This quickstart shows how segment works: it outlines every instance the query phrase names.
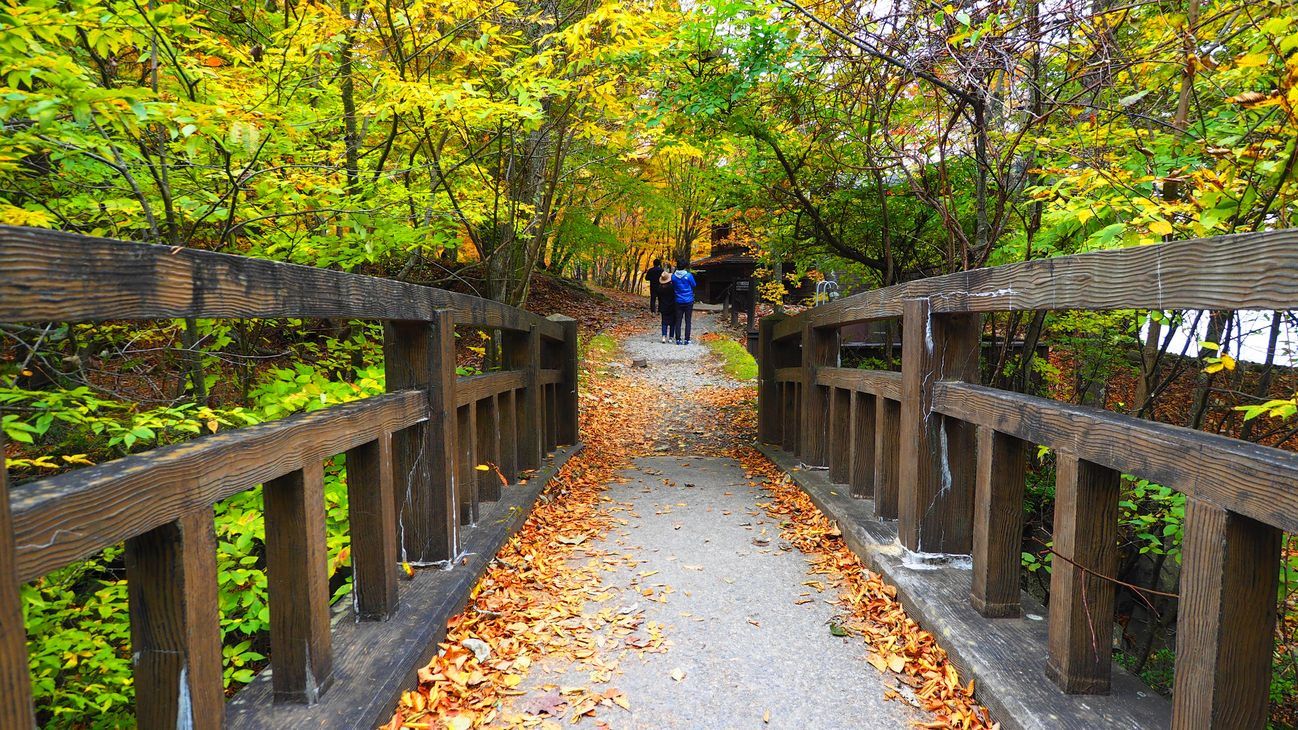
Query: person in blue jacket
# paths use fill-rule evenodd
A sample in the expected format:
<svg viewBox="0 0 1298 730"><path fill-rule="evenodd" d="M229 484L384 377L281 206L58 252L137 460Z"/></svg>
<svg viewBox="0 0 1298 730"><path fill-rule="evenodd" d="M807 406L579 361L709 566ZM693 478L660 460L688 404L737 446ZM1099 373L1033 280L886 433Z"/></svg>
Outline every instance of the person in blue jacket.
<svg viewBox="0 0 1298 730"><path fill-rule="evenodd" d="M672 280L676 302L676 345L690 345L692 314L695 299L694 294L697 283L692 273L687 270L689 262L681 259L677 264L677 269L672 276ZM680 339L683 332L684 342Z"/></svg>

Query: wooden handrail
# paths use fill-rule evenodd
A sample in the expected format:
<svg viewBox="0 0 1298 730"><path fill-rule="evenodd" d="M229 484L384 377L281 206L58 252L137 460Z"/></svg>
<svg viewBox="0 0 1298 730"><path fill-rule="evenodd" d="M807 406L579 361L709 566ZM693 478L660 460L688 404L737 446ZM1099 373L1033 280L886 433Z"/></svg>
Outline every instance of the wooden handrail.
<svg viewBox="0 0 1298 730"><path fill-rule="evenodd" d="M1053 448L1058 456L1053 550L1058 554L1051 577L1048 674L1067 693L1108 692L1112 660L1107 649L1117 573L1118 498L1121 473L1131 473L1167 486L1187 496L1172 724L1180 729L1221 724L1261 727L1265 722L1281 532L1298 532L1298 454L1222 436L978 385L982 313L1029 310L1186 309L1288 309L1298 302L1298 230L1218 237L1039 260L930 278L853 295L788 317L779 314L761 321L759 340L759 438L787 449L807 464L828 466L830 481L849 484L853 496L874 498L876 516L896 520L901 546L916 552L972 553L970 604L986 618L1019 616L1025 462L1031 443ZM902 318L901 373L839 368L839 329L856 322Z"/></svg>
<svg viewBox="0 0 1298 730"><path fill-rule="evenodd" d="M0 226L0 321L81 321L216 318L316 317L383 320L387 394L199 438L13 487L0 475L0 726L30 726L34 719L21 622L18 586L124 541L139 724L152 728L184 715L200 728L220 728L224 715L213 505L261 484L265 510L267 575L270 603L271 693L276 703L313 704L331 690L336 660L352 672L375 659L367 647L351 643L341 658L333 651L325 536L324 461L345 453L354 582L351 610L359 621L386 621L404 609L447 618L449 608L464 600L473 581L454 581L464 595L440 596L415 591L416 606L400 608L398 563L459 565L465 535L479 520L482 503L502 500L500 477L512 483L561 444L577 444L577 322L561 315L546 318L496 302L402 282L188 249L174 249L49 231ZM456 327L499 331L506 371L456 377ZM403 678L394 675L382 686L352 685L365 701L340 705L382 709ZM410 649L411 657L434 651L435 632L424 632L430 646ZM365 709L362 725L379 721ZM275 720L289 722L281 706Z"/></svg>

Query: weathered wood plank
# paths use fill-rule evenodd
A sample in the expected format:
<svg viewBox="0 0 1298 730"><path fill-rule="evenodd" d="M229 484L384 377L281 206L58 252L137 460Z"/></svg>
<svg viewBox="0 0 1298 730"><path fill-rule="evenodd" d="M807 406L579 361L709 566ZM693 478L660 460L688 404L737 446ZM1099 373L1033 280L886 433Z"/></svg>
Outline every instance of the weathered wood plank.
<svg viewBox="0 0 1298 730"><path fill-rule="evenodd" d="M518 478L517 416L518 410L516 402L517 398L517 390L512 390L501 394L498 404L500 430L499 453L499 467L506 480L513 484Z"/></svg>
<svg viewBox="0 0 1298 730"><path fill-rule="evenodd" d="M796 382L789 381L781 384L782 394L782 429L781 436L783 449L791 454L796 452L798 443L799 409L798 386Z"/></svg>
<svg viewBox="0 0 1298 730"><path fill-rule="evenodd" d="M874 475L876 516L881 519L897 519L898 515L900 468L900 436L901 406L899 402L885 397L876 397L875 464L875 471Z"/></svg>
<svg viewBox="0 0 1298 730"><path fill-rule="evenodd" d="M477 523L479 513L478 504L478 482L475 467L478 462L476 444L476 409L472 404L457 408L455 425L457 432L457 452L455 461L457 488L460 513L460 524L465 525L472 525Z"/></svg>
<svg viewBox="0 0 1298 730"><path fill-rule="evenodd" d="M898 401L901 397L901 372L834 367L828 367L817 370L817 384L847 389L852 391L887 397Z"/></svg>
<svg viewBox="0 0 1298 730"><path fill-rule="evenodd" d="M136 723L139 728L221 728L224 716L223 672L213 508L205 507L126 541L125 558L129 603L133 675L136 692Z"/></svg>
<svg viewBox="0 0 1298 730"><path fill-rule="evenodd" d="M779 443L781 439L781 411L783 406L780 382L777 378L777 361L788 348L786 344L775 348L771 338L774 327L787 317L782 314L773 314L760 320L758 325L759 329L757 363L759 371L758 380L759 441L763 443Z"/></svg>
<svg viewBox="0 0 1298 730"><path fill-rule="evenodd" d="M574 319L561 315L551 315L547 320L559 324L563 331L563 338L561 343L557 345L557 355L561 379L555 384L559 398L556 413L558 428L556 439L559 444L575 444L579 439L578 357L578 322Z"/></svg>
<svg viewBox="0 0 1298 730"><path fill-rule="evenodd" d="M543 389L544 419L544 438L545 450L547 454L553 452L557 445L558 421L558 392L557 385L544 385Z"/></svg>
<svg viewBox="0 0 1298 730"><path fill-rule="evenodd" d="M1177 658L1174 677L1173 728L1186 729L1226 727L1261 728L1267 724L1276 613L1275 588L1278 582L1282 531L1197 499L1187 499L1180 594L1177 618Z"/></svg>
<svg viewBox="0 0 1298 730"><path fill-rule="evenodd" d="M1108 692L1111 678L1111 648L1114 619L1114 579L1118 569L1117 531L1120 475L1117 471L1086 461L1066 452L1057 452L1056 486L1049 622L1049 647L1048 674L1065 693L1103 694Z"/></svg>
<svg viewBox="0 0 1298 730"><path fill-rule="evenodd" d="M86 321L182 318L256 318L303 317L394 320L428 320L438 309L450 309L459 322L481 327L523 330L535 327L542 336L557 340L564 335L560 326L534 314L485 299L397 281L199 250L126 242L47 230L0 226L0 315L0 321Z"/></svg>
<svg viewBox="0 0 1298 730"><path fill-rule="evenodd" d="M496 467L486 471L474 470L477 477L477 491L479 500L493 502L499 499L501 487L496 471L501 469L500 424L499 396L493 396L477 402L476 427L476 444L478 452L478 463Z"/></svg>
<svg viewBox="0 0 1298 730"><path fill-rule="evenodd" d="M821 367L837 367L839 355L838 329L824 329L806 328L803 334L801 373L800 435L798 453L808 465L822 466L827 464L827 428L829 392L827 388L816 384L816 372Z"/></svg>
<svg viewBox="0 0 1298 730"><path fill-rule="evenodd" d="M14 487L11 494L19 581L29 581L137 535L281 475L426 419L424 394L406 390L244 428L230 430Z"/></svg>
<svg viewBox="0 0 1298 730"><path fill-rule="evenodd" d="M851 439L852 392L842 388L828 388L829 393L828 444L828 462L831 481L844 484L849 482L851 470L851 453L854 443Z"/></svg>
<svg viewBox="0 0 1298 730"><path fill-rule="evenodd" d="M902 545L913 551L935 553L967 553L971 550L974 471L975 429L971 423L944 417L933 411L933 386L942 379L976 382L979 376L979 315L936 315L927 300L909 300L904 304L898 519Z"/></svg>
<svg viewBox="0 0 1298 730"><path fill-rule="evenodd" d="M876 396L860 392L850 391L849 435L849 481L852 496L863 498L874 497L875 487L876 406Z"/></svg>
<svg viewBox="0 0 1298 730"><path fill-rule="evenodd" d="M388 322L384 328L384 341L386 384L389 389L421 388L426 398L428 418L426 425L393 433L394 468L400 477L396 486L403 560L417 564L426 564L451 559L458 544L459 510L455 469L456 437L456 373L454 319L450 310L435 310L427 322Z"/></svg>
<svg viewBox="0 0 1298 730"><path fill-rule="evenodd" d="M800 366L778 367L775 372L775 381L781 383L798 382L802 382L802 369Z"/></svg>
<svg viewBox="0 0 1298 730"><path fill-rule="evenodd" d="M553 368L541 368L538 377L538 383L542 385L552 385L557 384L562 380L563 376L562 370Z"/></svg>
<svg viewBox="0 0 1298 730"><path fill-rule="evenodd" d="M1298 454L1216 435L1086 407L981 386L941 382L935 388L934 409L961 419L988 426L1031 442L1072 453L1085 460L1163 484L1178 491L1289 532L1298 532L1298 491L1291 486L1298 480Z"/></svg>
<svg viewBox="0 0 1298 730"><path fill-rule="evenodd" d="M7 472L3 457L6 452L4 432L0 432L0 728L32 728L36 726L31 689L31 684L21 597L19 590L20 583L15 541L15 525L11 517Z"/></svg>
<svg viewBox="0 0 1298 730"><path fill-rule="evenodd" d="M347 450L346 459L350 543L353 574L353 589L356 593L354 607L361 621L386 621L398 610L398 565L400 561L395 485L397 478L394 467L391 435L384 434L375 440Z"/></svg>
<svg viewBox="0 0 1298 730"><path fill-rule="evenodd" d="M797 334L805 326L823 327L900 316L902 300L930 297L934 313L1085 309L1238 309L1281 310L1291 308L1298 299L1298 278L1291 273L1298 269L1298 230L1230 235L1036 260L930 278L849 296L811 309L776 326L772 337L780 339Z"/></svg>
<svg viewBox="0 0 1298 730"><path fill-rule="evenodd" d="M458 377L456 383L456 406L464 406L494 396L507 391L523 387L525 379L523 372L511 370L506 370L479 375Z"/></svg>
<svg viewBox="0 0 1298 730"><path fill-rule="evenodd" d="M971 604L981 615L991 618L1020 616L1020 575L1023 534L1023 504L1028 443L1019 439L980 425L977 432L977 469L973 523Z"/></svg>
<svg viewBox="0 0 1298 730"><path fill-rule="evenodd" d="M329 610L323 471L322 462L312 461L300 469L267 482L263 488L268 593L272 674L275 701L308 704L315 704L332 681L332 655Z"/></svg>
<svg viewBox="0 0 1298 730"><path fill-rule="evenodd" d="M516 438L518 467L522 470L535 469L541 464L544 447L544 407L541 377L541 342L535 331L529 332L502 332L502 349L504 361L510 368L524 373L525 385L517 394Z"/></svg>

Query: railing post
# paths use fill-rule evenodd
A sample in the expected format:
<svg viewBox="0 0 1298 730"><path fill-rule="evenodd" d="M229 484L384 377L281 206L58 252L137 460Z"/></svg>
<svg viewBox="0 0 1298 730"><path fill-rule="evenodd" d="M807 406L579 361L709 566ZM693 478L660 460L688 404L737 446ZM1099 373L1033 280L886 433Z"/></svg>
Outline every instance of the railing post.
<svg viewBox="0 0 1298 730"><path fill-rule="evenodd" d="M762 318L759 322L759 328L757 360L759 370L758 385L759 439L762 443L775 444L782 440L781 412L783 408L783 395L779 384L776 380L776 370L778 366L773 338L773 332L776 325L788 317L781 314L775 314Z"/></svg>
<svg viewBox="0 0 1298 730"><path fill-rule="evenodd" d="M933 413L932 405L933 384L940 380L978 381L980 322L978 314L934 314L927 299L914 299L903 302L903 330L899 530L900 543L909 550L930 553L970 553L973 497L975 433L973 425Z"/></svg>
<svg viewBox="0 0 1298 730"><path fill-rule="evenodd" d="M1106 694L1110 687L1115 593L1113 580L1118 570L1117 532L1120 477L1119 472L1058 451L1056 462L1056 492L1050 601L1047 673L1065 692L1079 694Z"/></svg>
<svg viewBox="0 0 1298 730"><path fill-rule="evenodd" d="M1264 727L1267 721L1276 613L1276 593L1282 534L1279 529L1189 497L1186 506L1174 683L1172 728L1183 729L1214 727Z"/></svg>
<svg viewBox="0 0 1298 730"><path fill-rule="evenodd" d="M0 431L0 728L32 728L36 727L21 599L17 574L16 552L7 481L7 471L3 458L5 451L5 436Z"/></svg>
<svg viewBox="0 0 1298 730"><path fill-rule="evenodd" d="M383 621L395 614L398 608L398 565L400 561L394 480L392 436L385 435L376 440L346 451L349 526L356 610L359 620Z"/></svg>
<svg viewBox="0 0 1298 730"><path fill-rule="evenodd" d="M848 469L851 494L855 497L867 498L875 496L876 420L876 396L859 392L851 392L850 397L848 439L850 452Z"/></svg>
<svg viewBox="0 0 1298 730"><path fill-rule="evenodd" d="M551 315L548 319L561 325L563 329L563 339L559 352L559 364L562 377L556 389L558 394L557 417L557 439L559 444L574 445L580 440L579 425L578 338L578 321L563 315Z"/></svg>
<svg viewBox="0 0 1298 730"><path fill-rule="evenodd" d="M839 333L837 328L817 328L808 324L803 327L802 340L802 399L800 417L801 424L798 454L809 465L822 466L827 463L827 441L829 401L828 387L816 384L816 376L820 367L837 366L839 355Z"/></svg>
<svg viewBox="0 0 1298 730"><path fill-rule="evenodd" d="M332 653L329 608L323 467L321 462L312 460L300 469L268 482L263 486L271 655L273 693L275 701L315 704L332 681Z"/></svg>
<svg viewBox="0 0 1298 730"><path fill-rule="evenodd" d="M221 728L224 715L224 689L213 509L209 506L125 541L125 555L136 704L136 725L141 728Z"/></svg>
<svg viewBox="0 0 1298 730"><path fill-rule="evenodd" d="M523 470L535 469L540 466L543 456L544 427L543 396L540 380L541 354L541 336L533 326L527 331L506 331L502 333L502 347L504 360L510 367L524 372L525 383L517 411L516 430L518 467Z"/></svg>
<svg viewBox="0 0 1298 730"><path fill-rule="evenodd" d="M985 618L1020 616L1020 575L1023 534L1023 504L1027 443L1022 440L987 427L977 427L977 471L974 506L971 605Z"/></svg>
<svg viewBox="0 0 1298 730"><path fill-rule="evenodd" d="M402 560L417 564L427 564L452 559L458 548L459 511L454 463L456 450L455 343L453 313L447 309L434 310L428 322L391 322L386 325L384 343L387 390L422 389L428 398L429 416L427 421L394 434L393 459L401 518Z"/></svg>

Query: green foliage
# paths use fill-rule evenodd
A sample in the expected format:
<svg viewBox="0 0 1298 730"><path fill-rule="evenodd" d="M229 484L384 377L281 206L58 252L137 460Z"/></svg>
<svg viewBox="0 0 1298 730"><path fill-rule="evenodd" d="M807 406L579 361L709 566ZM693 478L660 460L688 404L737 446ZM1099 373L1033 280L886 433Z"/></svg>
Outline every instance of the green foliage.
<svg viewBox="0 0 1298 730"><path fill-rule="evenodd" d="M758 372L757 363L744 347L732 339L725 337L709 338L703 340L715 354L721 358L724 371L736 380L745 382L755 380Z"/></svg>

